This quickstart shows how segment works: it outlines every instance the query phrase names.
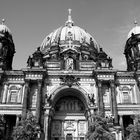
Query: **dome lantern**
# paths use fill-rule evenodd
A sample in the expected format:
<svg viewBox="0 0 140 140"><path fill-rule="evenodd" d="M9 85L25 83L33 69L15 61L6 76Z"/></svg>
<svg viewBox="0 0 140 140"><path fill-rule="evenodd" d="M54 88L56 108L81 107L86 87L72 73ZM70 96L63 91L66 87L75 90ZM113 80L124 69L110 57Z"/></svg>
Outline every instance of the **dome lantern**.
<svg viewBox="0 0 140 140"><path fill-rule="evenodd" d="M65 24L67 26L73 26L74 24L74 23L71 16L72 9L68 9L69 14L68 15L68 19Z"/></svg>

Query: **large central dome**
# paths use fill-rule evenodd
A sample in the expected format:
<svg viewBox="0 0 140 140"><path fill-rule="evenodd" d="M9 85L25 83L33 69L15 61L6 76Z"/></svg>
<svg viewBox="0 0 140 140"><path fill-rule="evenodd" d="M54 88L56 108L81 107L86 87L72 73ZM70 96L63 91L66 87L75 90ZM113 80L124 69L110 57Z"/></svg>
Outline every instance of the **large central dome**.
<svg viewBox="0 0 140 140"><path fill-rule="evenodd" d="M75 26L73 21L71 17L71 9L69 9L69 12L68 19L65 24L65 25L53 31L53 32L46 36L41 45L40 49L42 53L46 56L52 52L53 54L54 50L53 47L58 47L60 52L61 53L62 53L68 50L72 50L78 53L81 53L81 48L85 48L83 49L87 52L93 53L91 52L98 52L98 45L94 38L88 33L83 29L77 26Z"/></svg>
<svg viewBox="0 0 140 140"><path fill-rule="evenodd" d="M52 70L56 69L59 70L65 69L66 71L77 70L92 70L98 68L112 68L112 59L104 52L102 48L99 49L99 46L93 37L87 32L83 29L77 26L75 26L71 16L71 9L69 9L69 12L68 19L65 24L65 25L53 31L53 32L46 36L42 43L40 47L37 48L37 49L28 60L27 62L29 67L35 67L39 66Z"/></svg>

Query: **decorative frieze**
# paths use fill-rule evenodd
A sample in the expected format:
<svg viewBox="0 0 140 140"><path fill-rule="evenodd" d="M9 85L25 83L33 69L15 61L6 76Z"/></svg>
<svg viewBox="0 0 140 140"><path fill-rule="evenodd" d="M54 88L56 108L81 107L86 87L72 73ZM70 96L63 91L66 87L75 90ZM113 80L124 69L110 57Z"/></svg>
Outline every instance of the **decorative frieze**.
<svg viewBox="0 0 140 140"><path fill-rule="evenodd" d="M84 62L79 62L79 69L82 70L88 70L86 71L90 70L94 70L96 67L96 63L92 61L82 61Z"/></svg>
<svg viewBox="0 0 140 140"><path fill-rule="evenodd" d="M106 80L104 81L109 80L114 80L114 73L113 75L107 74L103 74L105 75L101 74L101 76L99 73L97 76L98 80Z"/></svg>
<svg viewBox="0 0 140 140"><path fill-rule="evenodd" d="M75 85L79 86L79 82L77 82L81 79L79 78L77 78L72 75L67 75L65 76L61 77L63 76L60 77L61 83L59 84L64 85L66 85L70 87L73 87L71 86Z"/></svg>
<svg viewBox="0 0 140 140"><path fill-rule="evenodd" d="M44 65L45 65L45 67L49 70L60 70L61 68L61 62L59 61L52 61L50 62L46 61Z"/></svg>
<svg viewBox="0 0 140 140"><path fill-rule="evenodd" d="M42 76L44 75L40 74L29 73L28 75L27 73L25 78L26 80L29 79L34 80L41 79L44 77Z"/></svg>

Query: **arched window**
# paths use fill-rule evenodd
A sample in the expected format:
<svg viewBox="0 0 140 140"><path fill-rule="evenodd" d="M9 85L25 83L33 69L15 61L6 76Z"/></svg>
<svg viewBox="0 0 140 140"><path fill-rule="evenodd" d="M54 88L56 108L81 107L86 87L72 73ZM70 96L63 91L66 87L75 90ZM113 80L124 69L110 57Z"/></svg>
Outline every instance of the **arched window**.
<svg viewBox="0 0 140 140"><path fill-rule="evenodd" d="M123 92L123 103L131 103L130 96L128 92Z"/></svg>
<svg viewBox="0 0 140 140"><path fill-rule="evenodd" d="M39 89L34 89L34 91L32 97L32 107L36 107L37 94L38 90Z"/></svg>
<svg viewBox="0 0 140 140"><path fill-rule="evenodd" d="M9 103L13 103L11 104L15 103L13 104L18 104L22 102L22 89L23 89L21 85L17 85L11 84L10 86L9 84L7 95L6 102Z"/></svg>
<svg viewBox="0 0 140 140"><path fill-rule="evenodd" d="M130 89L126 86L125 85L122 89L122 96L123 94L122 99L122 103L128 104L126 103L131 103L131 98L130 93L131 95Z"/></svg>
<svg viewBox="0 0 140 140"><path fill-rule="evenodd" d="M15 86L11 86L9 92L10 93L9 96L9 101L7 102L12 103L16 103L17 102L18 94L18 88Z"/></svg>

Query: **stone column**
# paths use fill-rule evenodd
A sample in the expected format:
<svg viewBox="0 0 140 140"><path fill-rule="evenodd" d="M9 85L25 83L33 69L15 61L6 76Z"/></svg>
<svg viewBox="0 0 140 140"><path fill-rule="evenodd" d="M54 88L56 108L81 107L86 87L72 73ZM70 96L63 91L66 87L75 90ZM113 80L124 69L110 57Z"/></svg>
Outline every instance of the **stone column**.
<svg viewBox="0 0 140 140"><path fill-rule="evenodd" d="M2 103L2 96L3 86L4 86L1 80L0 79L1 84L0 82L0 103Z"/></svg>
<svg viewBox="0 0 140 140"><path fill-rule="evenodd" d="M79 120L77 118L75 121L76 125L75 136L73 137L78 137L78 132L79 134L78 130L79 132L78 127Z"/></svg>
<svg viewBox="0 0 140 140"><path fill-rule="evenodd" d="M92 116L89 110L87 109L86 108L85 114L87 121L88 119L88 124L91 124L92 122Z"/></svg>
<svg viewBox="0 0 140 140"><path fill-rule="evenodd" d="M124 137L124 130L123 121L123 117L124 116L120 115L119 123L121 127L122 131L122 137Z"/></svg>
<svg viewBox="0 0 140 140"><path fill-rule="evenodd" d="M102 86L102 82L100 81L98 81L98 106L99 112L103 113L104 116L104 106L103 99Z"/></svg>
<svg viewBox="0 0 140 140"><path fill-rule="evenodd" d="M45 99L46 101L45 97L46 93L47 93L46 84L45 80L43 80L41 90L41 107L43 107L44 109L45 105ZM41 113L40 118L41 116L40 120L40 124L43 129L44 125L44 110L41 110Z"/></svg>
<svg viewBox="0 0 140 140"><path fill-rule="evenodd" d="M41 81L38 81L38 86L37 99L36 108L36 112L37 122L40 123L40 121L41 115L40 117L41 113Z"/></svg>
<svg viewBox="0 0 140 140"><path fill-rule="evenodd" d="M19 115L16 115L16 127L18 125L19 121Z"/></svg>
<svg viewBox="0 0 140 140"><path fill-rule="evenodd" d="M61 135L63 139L64 137L64 120L62 120L62 130Z"/></svg>
<svg viewBox="0 0 140 140"><path fill-rule="evenodd" d="M113 113L114 117L114 123L117 124L118 124L118 116L117 105L116 96L115 89L115 85L114 81L110 81L111 92L112 100Z"/></svg>
<svg viewBox="0 0 140 140"><path fill-rule="evenodd" d="M1 91L3 91L2 102L2 103L6 103L6 99L7 95L8 84L6 83L5 82L4 89Z"/></svg>
<svg viewBox="0 0 140 140"><path fill-rule="evenodd" d="M45 140L49 140L48 136L49 130L48 132L49 126L49 116L48 111L45 112L44 121L44 130L45 136Z"/></svg>
<svg viewBox="0 0 140 140"><path fill-rule="evenodd" d="M23 100L22 113L23 118L26 118L27 113L28 101L28 95L29 85L29 81L27 81L25 82L24 95Z"/></svg>
<svg viewBox="0 0 140 140"><path fill-rule="evenodd" d="M114 115L113 104L113 99L112 92L111 90L110 97L110 110L112 115Z"/></svg>

